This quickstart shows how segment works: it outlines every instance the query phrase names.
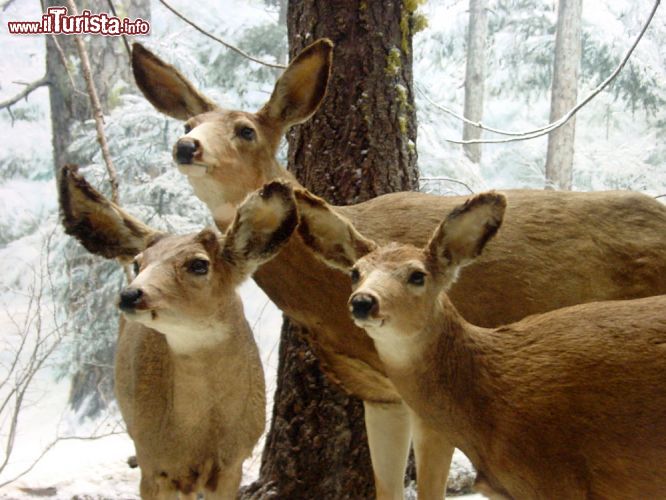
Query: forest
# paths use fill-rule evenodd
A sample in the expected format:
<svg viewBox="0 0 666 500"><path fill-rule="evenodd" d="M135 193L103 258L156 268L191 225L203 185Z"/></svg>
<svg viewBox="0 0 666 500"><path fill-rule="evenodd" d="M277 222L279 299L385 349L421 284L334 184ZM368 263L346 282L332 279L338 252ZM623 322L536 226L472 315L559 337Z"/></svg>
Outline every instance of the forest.
<svg viewBox="0 0 666 500"><path fill-rule="evenodd" d="M63 229L58 190L63 165L72 164L94 189L158 233L187 234L209 227L227 228L176 165L174 155L195 114L160 109L158 90L153 96L137 79L136 42L179 72L205 98L223 108L253 113L270 108L274 86L291 61L315 41L324 37L334 42L327 93L308 115L286 122L275 156L304 187L334 205L355 205L388 193L414 191L445 197L466 197L489 190L632 191L666 202L666 111L666 18L658 0L335 0L227 0L188 2L181 0L0 0L0 138L0 332L0 498L139 498L140 470L127 465L135 451L114 395L114 361L120 316L118 296L134 277L130 264L91 253ZM262 270L239 286L244 312L257 344L266 377L266 428L244 465L240 498L375 498L376 490L364 423L364 397L334 375L337 357L328 358L308 342L310 325L289 313L294 300L270 295L276 286ZM11 33L10 22L39 21L50 6L143 20L151 26L149 34L118 36ZM448 495L472 494L475 470L465 455L456 449L449 474ZM417 498L413 456L407 466L405 498ZM312 300L327 296L312 288Z"/></svg>

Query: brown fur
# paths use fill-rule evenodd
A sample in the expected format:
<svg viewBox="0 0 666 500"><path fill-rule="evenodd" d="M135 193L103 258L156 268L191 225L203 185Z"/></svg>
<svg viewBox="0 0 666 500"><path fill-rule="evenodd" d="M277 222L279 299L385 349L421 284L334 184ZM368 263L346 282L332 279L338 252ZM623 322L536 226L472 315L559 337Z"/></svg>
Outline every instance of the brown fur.
<svg viewBox="0 0 666 500"><path fill-rule="evenodd" d="M525 316L583 302L638 297L666 293L666 208L648 196L627 192L582 193L508 190L509 206L502 233L489 244L486 253L465 270L449 295L465 318L480 326L495 326L515 321ZM328 42L316 42L305 67L295 59L280 80L280 89L258 113L218 110L188 119L193 129L183 137L199 139L202 148L196 165L180 165L197 195L208 205L219 227L226 227L233 216L233 207L268 180L282 178L298 186L293 176L277 163L274 155L285 128L312 115L318 104L308 96L296 103L275 96L285 95L285 82L299 90L286 93L294 97L319 95L329 71L331 50ZM367 401L401 403L401 399L387 376L372 341L349 320L347 301L350 282L345 274L324 265L309 252L302 238L292 238L278 256L255 272L255 280L280 309L307 328L309 339L328 374L352 393ZM336 213L347 218L364 234L382 244L392 241L424 246L443 215L464 201L463 197L443 197L417 193L395 193L349 207L334 207ZM249 142L235 136L236 127L248 123L256 130L256 140ZM161 87L145 88L145 82L137 81L145 94L159 93ZM286 105L298 110L295 114L281 109ZM307 67L316 80L309 78L302 68Z"/></svg>
<svg viewBox="0 0 666 500"><path fill-rule="evenodd" d="M115 362L115 389L121 412L134 443L141 472L141 494L143 498L162 498L177 492L186 495L204 491L207 498L235 498L241 475L242 461L248 457L263 430L265 421L265 394L263 372L257 348L243 313L243 307L235 289L258 265L271 257L289 237L298 222L290 187L275 183L249 198L239 209L234 223L223 239L210 229L186 236L160 235L141 223L140 240L126 224L130 216L104 198L71 168L64 168L61 177L61 203L65 227L81 228L80 219L90 220L90 233L73 231L78 239L95 251L98 240L116 241L115 245L104 248L104 255L110 257L126 256L134 250L140 271L130 286L143 290L141 301L134 312L126 313L121 319ZM210 260L209 273L204 276L194 276L186 270L192 259Z"/></svg>
<svg viewBox="0 0 666 500"><path fill-rule="evenodd" d="M595 302L531 316L519 322L495 329L476 327L465 321L441 290L448 288L455 269L476 257L502 221L504 198L496 194L481 195L450 213L425 248L393 244L354 256L360 277L352 295L374 296L379 304L369 320L357 320L373 338L390 377L418 419L418 425L466 452L479 471L481 480L498 496L520 499L583 498L663 498L666 494L666 478L661 471L666 458L666 393L661 382L666 371L666 296L626 301ZM424 286L410 285L407 278L416 267L428 273ZM459 255L448 263L437 262L432 255ZM322 212L303 212L303 220L322 216ZM338 266L351 259L349 254L329 263Z"/></svg>

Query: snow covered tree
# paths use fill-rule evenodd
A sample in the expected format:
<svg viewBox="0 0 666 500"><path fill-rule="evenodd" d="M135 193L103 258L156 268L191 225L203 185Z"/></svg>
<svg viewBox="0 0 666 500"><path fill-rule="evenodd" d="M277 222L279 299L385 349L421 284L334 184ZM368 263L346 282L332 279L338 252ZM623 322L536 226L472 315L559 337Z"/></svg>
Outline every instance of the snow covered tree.
<svg viewBox="0 0 666 500"><path fill-rule="evenodd" d="M551 102L550 121L554 122L562 117L568 111L576 105L581 55L581 30L582 0L560 0L558 10L557 32L556 37ZM573 177L573 163L575 132L575 117L549 134L547 155L545 171L547 187L561 189L571 189Z"/></svg>
<svg viewBox="0 0 666 500"><path fill-rule="evenodd" d="M464 116L470 120L480 122L483 117L483 109L485 81L487 22L486 0L470 0L469 11L469 21L467 39L467 57L465 79L465 89ZM482 144L466 144L463 149L472 162L479 163L481 159ZM463 140L479 139L481 135L481 129L468 123L463 123Z"/></svg>

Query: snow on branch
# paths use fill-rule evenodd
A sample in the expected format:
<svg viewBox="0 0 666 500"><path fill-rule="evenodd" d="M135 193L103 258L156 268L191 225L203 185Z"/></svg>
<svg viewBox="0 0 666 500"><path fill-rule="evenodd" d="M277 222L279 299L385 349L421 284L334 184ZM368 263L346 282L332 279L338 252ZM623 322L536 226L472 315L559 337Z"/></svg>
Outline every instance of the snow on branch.
<svg viewBox="0 0 666 500"><path fill-rule="evenodd" d="M432 105L444 112L451 115L464 122L490 132L511 137L504 139L482 139L466 140L444 139L448 142L456 144L479 144L483 143L490 144L506 143L533 139L546 135L567 123L579 111L607 87L619 74L626 64L651 23L660 4L661 0L656 0L649 16L637 37L622 59L620 63L610 75L579 103L570 110L559 119L540 128L519 132L503 130L486 126L479 122L475 122L450 109L431 100L422 88L418 89L422 96Z"/></svg>
<svg viewBox="0 0 666 500"><path fill-rule="evenodd" d="M269 67L280 69L286 69L285 65L263 61L252 56L235 46L229 43L205 30L183 15L164 0L159 0L161 4L165 6L169 10L182 20L206 36L216 41L229 49L254 62Z"/></svg>
<svg viewBox="0 0 666 500"><path fill-rule="evenodd" d="M46 74L39 79L31 83L27 84L23 91L11 98L4 101L0 102L0 109L8 109L22 99L25 98L32 92L38 88L49 85L50 83L48 78Z"/></svg>

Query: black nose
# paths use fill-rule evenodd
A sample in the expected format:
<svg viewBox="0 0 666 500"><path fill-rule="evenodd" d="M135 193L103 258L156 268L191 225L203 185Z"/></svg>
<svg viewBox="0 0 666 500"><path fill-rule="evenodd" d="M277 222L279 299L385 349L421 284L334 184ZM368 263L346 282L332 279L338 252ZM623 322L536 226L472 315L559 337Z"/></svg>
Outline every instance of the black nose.
<svg viewBox="0 0 666 500"><path fill-rule="evenodd" d="M376 299L370 295L364 294L358 294L353 296L351 300L352 315L357 319L367 319L372 311L376 309L377 305Z"/></svg>
<svg viewBox="0 0 666 500"><path fill-rule="evenodd" d="M191 164L195 155L199 150L200 146L199 140L186 137L178 140L175 145L173 155L177 163L182 164Z"/></svg>
<svg viewBox="0 0 666 500"><path fill-rule="evenodd" d="M130 311L136 308L140 302L142 298L143 294L142 290L138 288L129 288L129 287L122 290L120 294L119 308L124 311Z"/></svg>

